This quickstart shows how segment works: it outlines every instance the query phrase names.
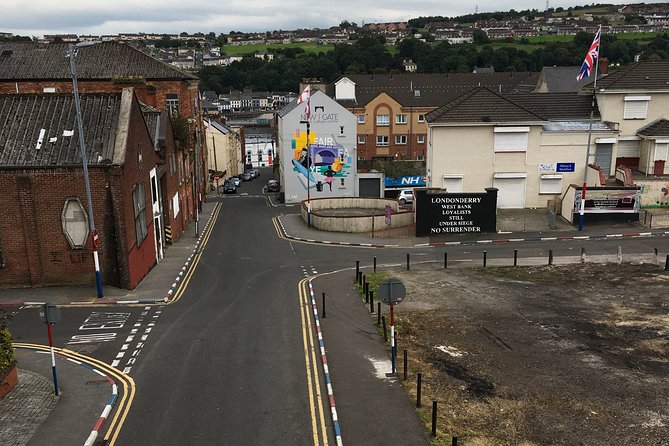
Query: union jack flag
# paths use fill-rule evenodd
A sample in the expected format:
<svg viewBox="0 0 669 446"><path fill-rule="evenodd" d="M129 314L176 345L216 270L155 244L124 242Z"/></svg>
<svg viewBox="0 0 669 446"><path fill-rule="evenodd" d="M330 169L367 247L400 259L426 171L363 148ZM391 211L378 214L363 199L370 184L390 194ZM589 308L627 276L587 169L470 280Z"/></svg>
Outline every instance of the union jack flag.
<svg viewBox="0 0 669 446"><path fill-rule="evenodd" d="M577 82L584 78L590 76L592 68L597 61L599 56L600 41L601 35L601 24L586 55L583 63L577 76Z"/></svg>

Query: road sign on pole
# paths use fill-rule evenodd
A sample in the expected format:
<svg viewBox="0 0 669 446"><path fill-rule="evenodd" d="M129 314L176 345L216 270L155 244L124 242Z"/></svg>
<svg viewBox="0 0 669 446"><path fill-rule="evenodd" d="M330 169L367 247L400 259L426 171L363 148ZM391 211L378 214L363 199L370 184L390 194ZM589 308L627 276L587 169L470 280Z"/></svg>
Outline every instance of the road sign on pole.
<svg viewBox="0 0 669 446"><path fill-rule="evenodd" d="M378 289L379 298L386 304L390 306L390 321L391 343L391 375L396 375L396 368L395 364L396 352L394 318L394 305L402 302L406 295L406 287L399 279L390 278L380 283Z"/></svg>

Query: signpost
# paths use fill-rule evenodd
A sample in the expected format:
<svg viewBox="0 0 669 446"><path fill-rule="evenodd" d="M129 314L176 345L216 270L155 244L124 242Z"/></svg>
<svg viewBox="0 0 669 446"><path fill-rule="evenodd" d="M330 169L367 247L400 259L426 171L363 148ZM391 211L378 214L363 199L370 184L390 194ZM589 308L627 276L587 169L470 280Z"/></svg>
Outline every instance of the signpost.
<svg viewBox="0 0 669 446"><path fill-rule="evenodd" d="M44 303L41 308L40 306L39 315L42 321L47 324L51 359L54 385L55 392L55 396L59 396L59 390L57 382L57 378L55 358L53 344L52 330L51 326L59 322L61 315L60 309L56 305L48 303Z"/></svg>
<svg viewBox="0 0 669 446"><path fill-rule="evenodd" d="M402 302L406 295L406 287L399 279L390 278L379 284L378 291L379 297L383 303L390 306L390 320L391 342L391 375L396 375L396 370L395 362L396 354L395 336L394 323L394 305Z"/></svg>

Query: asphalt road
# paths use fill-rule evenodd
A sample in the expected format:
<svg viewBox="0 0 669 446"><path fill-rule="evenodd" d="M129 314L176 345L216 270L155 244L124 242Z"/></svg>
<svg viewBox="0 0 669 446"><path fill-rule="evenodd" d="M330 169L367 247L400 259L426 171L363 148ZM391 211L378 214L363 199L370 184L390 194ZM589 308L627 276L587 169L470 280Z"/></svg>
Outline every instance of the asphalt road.
<svg viewBox="0 0 669 446"><path fill-rule="evenodd" d="M448 252L449 265L481 264L485 250L488 262L513 262L514 249L518 250L519 265L527 258L547 258L549 248L555 256L579 256L583 247L589 255L604 254L615 255L620 245L624 254L650 254L655 247L666 253L669 243L665 238L627 238L587 241L532 242L434 248L361 248L315 245L280 239L271 220L273 216L298 212L296 207L271 206L260 191L269 178L266 169L258 180L243 183L237 194L220 198L223 206L195 270L179 300L167 306L139 306L104 308L64 308L62 321L54 327L55 343L101 360L131 374L138 389L127 417L120 420L121 429L115 444L136 445L288 444L292 445L333 443L333 431L321 367L308 356L306 347L305 304L298 292L298 283L307 276L354 267L357 259L362 267L369 269L375 256L378 264L406 265L407 252L413 265L422 262L443 262L444 252ZM14 316L10 326L19 341L46 344L46 331L39 321L36 309L24 309ZM144 334L140 350L121 354L129 336ZM83 433L91 427L81 426Z"/></svg>

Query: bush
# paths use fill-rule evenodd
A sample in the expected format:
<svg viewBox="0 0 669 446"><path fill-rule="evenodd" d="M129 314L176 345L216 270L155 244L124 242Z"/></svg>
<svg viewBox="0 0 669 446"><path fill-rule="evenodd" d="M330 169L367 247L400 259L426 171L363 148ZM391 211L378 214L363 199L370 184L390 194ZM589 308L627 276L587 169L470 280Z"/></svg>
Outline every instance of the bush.
<svg viewBox="0 0 669 446"><path fill-rule="evenodd" d="M4 375L15 363L14 350L12 344L12 337L10 332L8 328L4 325L0 325L0 377Z"/></svg>

